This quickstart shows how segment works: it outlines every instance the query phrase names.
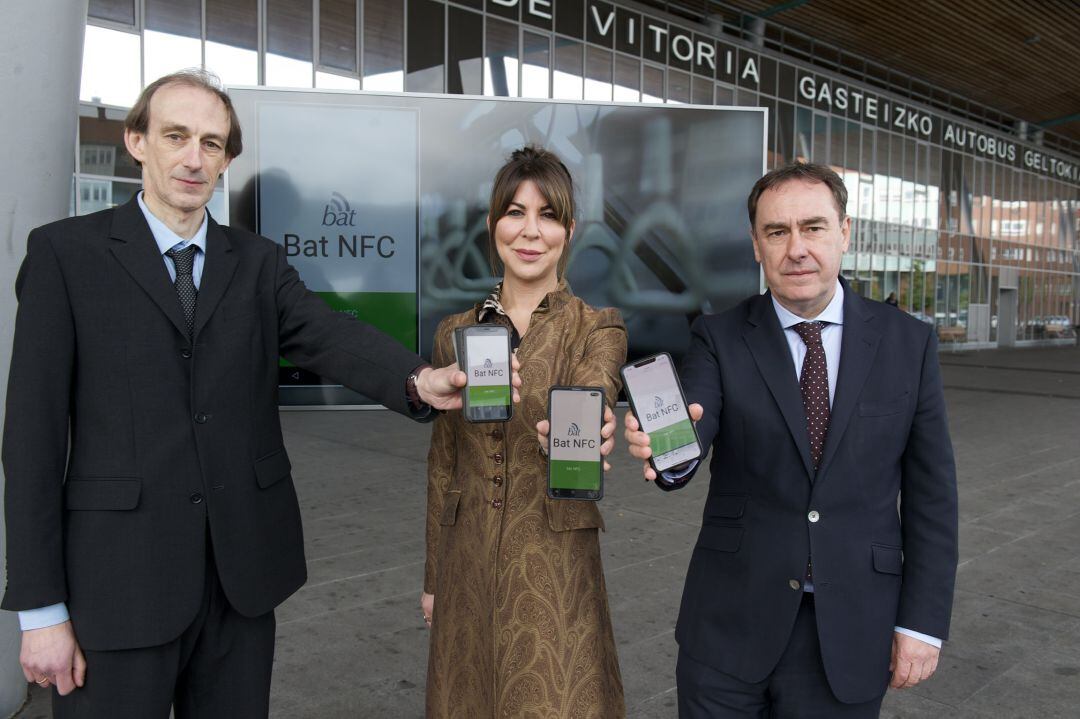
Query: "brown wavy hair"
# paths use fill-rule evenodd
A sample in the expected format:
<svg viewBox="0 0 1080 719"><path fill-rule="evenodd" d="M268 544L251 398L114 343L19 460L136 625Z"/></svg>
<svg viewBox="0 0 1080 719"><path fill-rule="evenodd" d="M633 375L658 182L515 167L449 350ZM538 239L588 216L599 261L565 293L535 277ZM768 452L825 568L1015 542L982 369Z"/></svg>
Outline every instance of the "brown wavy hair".
<svg viewBox="0 0 1080 719"><path fill-rule="evenodd" d="M489 203L488 246L489 260L494 274L499 277L504 269L498 254L494 232L497 221L505 215L521 183L527 180L533 181L555 214L557 221L566 229L566 244L557 265L557 276L562 277L569 259L569 246L576 209L572 176L560 159L552 152L541 147L529 144L512 153L509 159L496 174Z"/></svg>
<svg viewBox="0 0 1080 719"><path fill-rule="evenodd" d="M124 130L144 135L149 131L150 110L150 102L153 95L161 88L170 85L185 85L202 89L215 95L224 103L229 119L229 132L225 142L224 152L230 160L241 154L243 147L241 126L230 97L223 89L219 78L213 73L197 68L189 68L163 76L146 86L124 120ZM142 164L135 160L137 165Z"/></svg>

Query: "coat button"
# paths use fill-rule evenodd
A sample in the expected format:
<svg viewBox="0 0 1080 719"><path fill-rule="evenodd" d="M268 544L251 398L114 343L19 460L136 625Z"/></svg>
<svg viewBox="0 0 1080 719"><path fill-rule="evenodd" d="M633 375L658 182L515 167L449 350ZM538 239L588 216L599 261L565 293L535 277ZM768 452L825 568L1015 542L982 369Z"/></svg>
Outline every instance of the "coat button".
<svg viewBox="0 0 1080 719"><path fill-rule="evenodd" d="M492 482L493 482L495 486L502 486L503 482L503 478L501 475L497 475L492 478Z"/></svg>
<svg viewBox="0 0 1080 719"><path fill-rule="evenodd" d="M203 496L199 493L194 493L190 496L190 500L192 504L199 504L203 502Z"/></svg>
<svg viewBox="0 0 1080 719"><path fill-rule="evenodd" d="M801 584L799 580L795 579L790 579L788 585L794 590L798 590L801 588Z"/></svg>
<svg viewBox="0 0 1080 719"><path fill-rule="evenodd" d="M503 456L501 453L498 453L494 454L493 458L496 464L502 464L503 460Z"/></svg>
<svg viewBox="0 0 1080 719"><path fill-rule="evenodd" d="M503 437L503 434L501 430L496 429L491 432L491 436L493 440L497 441L501 441Z"/></svg>
<svg viewBox="0 0 1080 719"><path fill-rule="evenodd" d="M194 417L194 421L199 424L204 424L208 422L210 418L210 415L205 413L199 412Z"/></svg>
<svg viewBox="0 0 1080 719"><path fill-rule="evenodd" d="M189 359L192 357L192 353L190 349L184 348L181 352L181 357L185 359Z"/></svg>
<svg viewBox="0 0 1080 719"><path fill-rule="evenodd" d="M815 510L811 510L807 516L808 520L812 523L818 522L820 518L819 512Z"/></svg>
<svg viewBox="0 0 1080 719"><path fill-rule="evenodd" d="M494 509L501 509L503 505L503 500L497 498L492 500L491 504Z"/></svg>

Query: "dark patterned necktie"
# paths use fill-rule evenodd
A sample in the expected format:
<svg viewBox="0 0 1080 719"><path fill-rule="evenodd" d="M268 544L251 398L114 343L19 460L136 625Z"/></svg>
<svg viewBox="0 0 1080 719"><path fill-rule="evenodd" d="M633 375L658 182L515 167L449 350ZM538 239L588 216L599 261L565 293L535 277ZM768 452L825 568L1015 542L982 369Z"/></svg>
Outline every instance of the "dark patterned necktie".
<svg viewBox="0 0 1080 719"><path fill-rule="evenodd" d="M826 357L821 337L822 322L801 322L792 327L801 338L807 349L800 376L800 385L806 418L811 456L815 470L819 467L830 419L829 389Z"/></svg>
<svg viewBox="0 0 1080 719"><path fill-rule="evenodd" d="M176 272L175 286L186 323L189 341L192 337L193 331L194 317L198 292L194 284L193 273L194 258L198 248L194 245L190 245L181 250L170 249L165 254L173 260Z"/></svg>

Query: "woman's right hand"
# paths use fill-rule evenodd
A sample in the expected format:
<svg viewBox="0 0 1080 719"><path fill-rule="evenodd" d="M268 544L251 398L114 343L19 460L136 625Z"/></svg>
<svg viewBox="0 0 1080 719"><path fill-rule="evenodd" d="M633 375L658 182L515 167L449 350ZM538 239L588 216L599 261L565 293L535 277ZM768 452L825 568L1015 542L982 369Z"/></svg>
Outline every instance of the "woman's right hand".
<svg viewBox="0 0 1080 719"><path fill-rule="evenodd" d="M420 601L424 620L428 628L431 628L434 603L434 594L422 593Z"/></svg>

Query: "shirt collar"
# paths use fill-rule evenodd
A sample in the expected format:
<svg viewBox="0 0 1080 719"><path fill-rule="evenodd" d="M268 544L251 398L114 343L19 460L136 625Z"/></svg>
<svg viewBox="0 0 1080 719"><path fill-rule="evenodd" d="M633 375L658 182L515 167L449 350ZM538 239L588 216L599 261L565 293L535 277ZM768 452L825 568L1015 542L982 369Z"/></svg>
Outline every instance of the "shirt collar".
<svg viewBox="0 0 1080 719"><path fill-rule="evenodd" d="M178 244L186 246L191 245L197 246L201 252L205 253L206 249L207 221L207 214L204 208L203 220L198 230L190 240L186 240L175 233L153 214L144 202L142 190L137 195L138 204L149 226L161 254L163 255Z"/></svg>
<svg viewBox="0 0 1080 719"><path fill-rule="evenodd" d="M775 296L769 295L782 328L788 329L796 324L809 320L841 325L843 324L843 306L844 290L838 279L833 298L826 307L816 318L803 318L791 312L785 308L776 300Z"/></svg>
<svg viewBox="0 0 1080 719"><path fill-rule="evenodd" d="M475 306L478 322L483 323L493 313L499 315L507 316L501 302L502 281L500 281L486 298ZM556 306L559 301L567 296L572 295L572 291L565 278L561 278L555 290L546 294L535 311L544 312Z"/></svg>

